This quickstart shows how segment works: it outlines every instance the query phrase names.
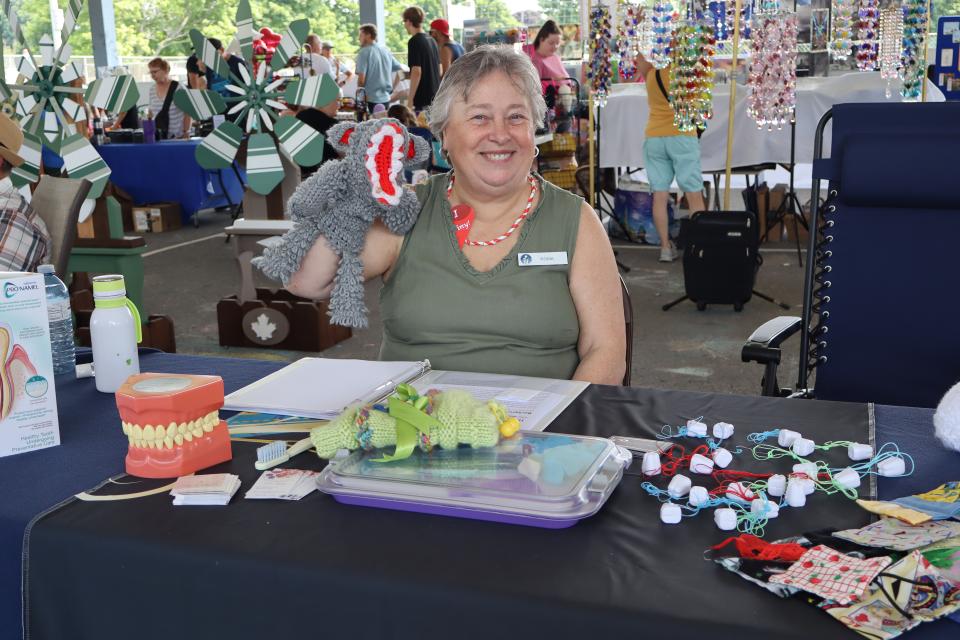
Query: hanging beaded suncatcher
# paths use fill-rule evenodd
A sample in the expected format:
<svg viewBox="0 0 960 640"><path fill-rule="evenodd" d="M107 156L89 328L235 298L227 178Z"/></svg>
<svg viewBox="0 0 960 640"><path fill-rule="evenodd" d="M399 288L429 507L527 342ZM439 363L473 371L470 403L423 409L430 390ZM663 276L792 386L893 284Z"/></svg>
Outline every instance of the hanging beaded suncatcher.
<svg viewBox="0 0 960 640"><path fill-rule="evenodd" d="M670 94L674 113L674 121L679 130L684 132L706 127L707 122L712 116L713 61L716 43L712 28L693 22L688 22L677 27L674 34L674 48L671 55Z"/></svg>
<svg viewBox="0 0 960 640"><path fill-rule="evenodd" d="M905 101L919 101L922 96L922 85L926 71L924 67L925 53L925 40L929 18L926 0L903 0L902 29L902 50L900 74L901 82L901 95Z"/></svg>
<svg viewBox="0 0 960 640"><path fill-rule="evenodd" d="M901 60L901 42L903 38L903 9L899 6L892 6L881 10L880 24L879 60L881 78L886 81L885 95L889 99L892 95L891 82L899 76Z"/></svg>
<svg viewBox="0 0 960 640"><path fill-rule="evenodd" d="M793 119L796 102L796 76L798 21L796 13L781 11L768 12L756 12L752 21L751 59L748 80L750 91L747 107L748 116L756 121L758 128L766 127L768 131L782 128L784 124Z"/></svg>
<svg viewBox="0 0 960 640"><path fill-rule="evenodd" d="M654 67L660 69L665 67L670 63L671 51L671 43L676 15L673 4L668 0L657 0L653 6L651 20L651 56L650 61Z"/></svg>
<svg viewBox="0 0 960 640"><path fill-rule="evenodd" d="M587 75L599 106L604 106L607 98L612 77L611 66L611 16L608 8L604 6L596 6L591 9L590 16L590 64Z"/></svg>
<svg viewBox="0 0 960 640"><path fill-rule="evenodd" d="M832 11L832 26L829 50L831 59L837 61L846 60L850 54L853 47L854 16L857 8L858 0L833 0Z"/></svg>
<svg viewBox="0 0 960 640"><path fill-rule="evenodd" d="M644 8L622 0L618 5L618 26L617 47L619 55L619 74L624 81L632 81L636 73L636 67L635 58L642 45L642 32L644 17Z"/></svg>
<svg viewBox="0 0 960 640"><path fill-rule="evenodd" d="M873 71L877 65L877 58L878 40L877 36L879 15L878 0L861 0L859 11L858 38L860 42L857 48L856 57L858 69L862 71Z"/></svg>

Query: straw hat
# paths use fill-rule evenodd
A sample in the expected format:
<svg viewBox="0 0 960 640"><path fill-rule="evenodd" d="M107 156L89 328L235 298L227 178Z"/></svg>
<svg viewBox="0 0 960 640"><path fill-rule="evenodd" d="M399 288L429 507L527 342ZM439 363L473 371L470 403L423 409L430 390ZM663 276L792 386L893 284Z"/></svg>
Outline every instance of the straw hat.
<svg viewBox="0 0 960 640"><path fill-rule="evenodd" d="M23 134L18 124L4 114L0 113L0 156L16 168L23 163L23 159L17 154L23 142Z"/></svg>

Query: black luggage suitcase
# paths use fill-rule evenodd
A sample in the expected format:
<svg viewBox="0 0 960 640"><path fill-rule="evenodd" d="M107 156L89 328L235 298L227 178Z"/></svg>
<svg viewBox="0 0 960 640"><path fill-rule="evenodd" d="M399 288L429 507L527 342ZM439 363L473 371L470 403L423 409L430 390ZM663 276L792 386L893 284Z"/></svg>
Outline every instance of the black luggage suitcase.
<svg viewBox="0 0 960 640"><path fill-rule="evenodd" d="M702 211L682 223L680 239L683 245L683 266L686 297L663 306L664 311L686 298L696 303L698 310L703 311L708 304L731 304L738 313L752 297L757 272L762 261L758 248L759 240L755 214L748 211L732 211L728 212Z"/></svg>

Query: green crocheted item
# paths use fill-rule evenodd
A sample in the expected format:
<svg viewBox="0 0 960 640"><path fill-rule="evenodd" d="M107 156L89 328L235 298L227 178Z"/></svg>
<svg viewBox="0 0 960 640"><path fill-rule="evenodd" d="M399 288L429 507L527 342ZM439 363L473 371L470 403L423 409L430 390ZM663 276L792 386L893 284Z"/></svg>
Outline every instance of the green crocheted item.
<svg viewBox="0 0 960 640"><path fill-rule="evenodd" d="M500 436L498 412L501 416L506 413L501 404L479 401L466 391L450 390L431 395L427 413L437 420L437 424L426 433L419 433L419 449L426 451L435 446L451 449L463 444L473 447L490 447L498 444ZM328 424L311 430L310 436L319 456L325 459L331 459L338 450L377 449L397 445L396 419L387 413L368 406L355 406L349 408Z"/></svg>

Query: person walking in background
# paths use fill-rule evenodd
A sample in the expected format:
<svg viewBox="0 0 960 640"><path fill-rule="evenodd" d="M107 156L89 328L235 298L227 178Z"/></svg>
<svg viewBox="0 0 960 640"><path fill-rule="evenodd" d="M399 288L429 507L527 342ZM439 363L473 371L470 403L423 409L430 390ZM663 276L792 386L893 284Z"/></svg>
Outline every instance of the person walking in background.
<svg viewBox="0 0 960 640"><path fill-rule="evenodd" d="M394 84L392 80L394 72L401 70L402 66L384 46L376 42L378 34L375 24L364 24L359 27L358 38L361 48L356 58L357 86L363 89L366 97L368 113L372 113L377 104L381 105L385 108L389 105L391 94Z"/></svg>
<svg viewBox="0 0 960 640"><path fill-rule="evenodd" d="M451 38L449 23L443 19L436 19L430 23L430 35L437 43L439 50L439 58L441 69L441 73L445 75L451 64L458 58L464 54L464 49L462 45Z"/></svg>
<svg viewBox="0 0 960 640"><path fill-rule="evenodd" d="M330 67L332 76L339 86L343 86L353 74L351 70L337 58L332 53L334 46L330 41L323 41L320 46L320 55L324 57L328 62Z"/></svg>
<svg viewBox="0 0 960 640"><path fill-rule="evenodd" d="M157 57L148 62L148 68L154 83L149 90L149 108L155 116L157 139L184 138L188 137L191 121L189 116L173 103L173 98L179 88L179 83L169 77L170 66L163 58Z"/></svg>
<svg viewBox="0 0 960 640"><path fill-rule="evenodd" d="M649 116L645 131L644 156L644 166L653 195L653 218L660 240L660 262L671 262L676 259L677 253L669 237L667 204L674 179L685 194L691 212L705 211L699 141L696 131L681 132L674 123L674 113L668 90L670 83L670 68L656 69L638 52L636 62L638 76L645 79L649 109Z"/></svg>
<svg viewBox="0 0 960 640"><path fill-rule="evenodd" d="M326 57L321 54L321 41L318 35L312 34L305 40L305 46L307 49L303 55L305 64L301 67L306 69L308 75L318 76L324 73L328 74L332 79L336 80L336 76L333 71L329 61ZM302 71L299 75L303 75Z"/></svg>
<svg viewBox="0 0 960 640"><path fill-rule="evenodd" d="M440 84L439 52L436 42L424 33L422 26L426 16L420 7L414 6L406 8L402 14L404 27L410 36L408 43L408 64L410 68L410 85L407 102L408 106L417 112L427 109L431 104Z"/></svg>

